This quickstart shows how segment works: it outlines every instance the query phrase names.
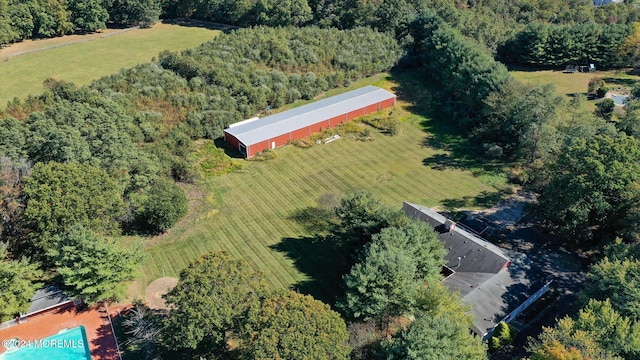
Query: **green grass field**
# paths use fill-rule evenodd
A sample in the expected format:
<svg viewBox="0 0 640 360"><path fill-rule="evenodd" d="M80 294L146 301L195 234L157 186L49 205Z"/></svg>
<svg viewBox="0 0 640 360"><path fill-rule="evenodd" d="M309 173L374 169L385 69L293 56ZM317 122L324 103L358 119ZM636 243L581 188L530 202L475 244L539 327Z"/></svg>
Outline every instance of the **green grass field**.
<svg viewBox="0 0 640 360"><path fill-rule="evenodd" d="M288 218L297 210L314 205L322 194L342 195L361 189L369 190L388 205L400 208L403 200L431 206L445 206L449 204L474 205L473 199L482 198L498 192L497 188L504 186L504 177L456 163L449 151L428 146L440 142L454 143L453 137L435 139L437 132L426 141L427 134L423 129L437 126L427 118L416 113L422 106L399 100L391 115L403 118L398 135L393 137L374 132L374 141L361 141L345 138L326 144L303 149L289 145L275 150L278 158L265 162L241 161L243 169L223 175L207 177L200 186L209 194L199 196L207 199L213 211L202 210L200 215L191 214L168 234L149 240L140 278L131 288L130 297L143 297L145 286L160 276L176 276L189 261L209 251L224 250L236 257L246 259L254 269L264 272L273 288L286 288L297 284L321 299L330 300L341 281L332 270L340 257L334 255L328 247L314 241L301 226ZM406 94L410 88L398 89L398 84L388 80L386 75L379 75L353 85L356 87L371 83Z"/></svg>
<svg viewBox="0 0 640 360"><path fill-rule="evenodd" d="M0 61L0 107L5 107L7 102L15 97L23 98L30 94L35 95L43 91L43 81L49 77L73 82L79 85L84 85L102 76L114 73L120 69L134 66L138 64L148 62L162 50L179 50L194 47L215 37L220 31L204 28L164 24L160 23L149 29L136 29L108 37L68 45L13 57ZM62 38L55 38L49 43L59 45ZM40 43L46 44L48 40L41 40Z"/></svg>
<svg viewBox="0 0 640 360"><path fill-rule="evenodd" d="M579 93L587 94L589 80L594 77L599 77L605 80L608 87L613 90L619 88L623 91L629 91L640 78L636 75L628 74L627 70L618 70L598 71L594 73L563 73L562 70L537 70L522 68L515 68L510 70L510 74L518 80L538 85L550 83L554 84L558 93L562 95L569 96ZM595 106L595 99L587 103L592 111Z"/></svg>

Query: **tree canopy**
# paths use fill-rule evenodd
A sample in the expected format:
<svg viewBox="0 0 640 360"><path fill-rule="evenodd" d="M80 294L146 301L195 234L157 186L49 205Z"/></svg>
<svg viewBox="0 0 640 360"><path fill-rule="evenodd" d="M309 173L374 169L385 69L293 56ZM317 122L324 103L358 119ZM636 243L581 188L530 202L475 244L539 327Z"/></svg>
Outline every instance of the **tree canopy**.
<svg viewBox="0 0 640 360"><path fill-rule="evenodd" d="M333 224L330 230L337 244L345 248L354 253L358 253L364 245L370 241L373 235L378 233L384 228L389 226L401 224L405 220L402 213L385 205L379 200L374 197L372 193L365 191L358 191L342 198L339 206L335 207L335 214L337 219L337 223Z"/></svg>
<svg viewBox="0 0 640 360"><path fill-rule="evenodd" d="M630 318L635 321L640 321L640 295L637 290L640 285L640 261L636 259L610 259L606 257L593 266L587 276L587 283L582 294L583 299L609 300L614 308L622 315Z"/></svg>
<svg viewBox="0 0 640 360"><path fill-rule="evenodd" d="M307 295L303 295L290 291L273 295L263 300L249 311L244 329L245 334L242 338L242 344L243 352L247 359L348 359L351 350L347 344L348 335L346 326L339 314L331 310L329 306Z"/></svg>
<svg viewBox="0 0 640 360"><path fill-rule="evenodd" d="M140 231L150 233L158 233L163 232L169 229L188 212L188 201L186 197L185 192L172 181L162 178L157 178L141 198L135 200L141 204L134 208L134 221L135 225Z"/></svg>
<svg viewBox="0 0 640 360"><path fill-rule="evenodd" d="M31 298L35 293L39 286L35 281L42 275L42 271L38 267L39 264L32 262L28 258L23 258L19 260L12 260L7 258L7 247L5 243L0 243L0 321L6 321L21 313L25 312L29 307Z"/></svg>
<svg viewBox="0 0 640 360"><path fill-rule="evenodd" d="M82 298L88 303L92 303L102 300L118 300L126 291L127 281L133 280L136 268L143 259L141 247L130 247L124 248L116 239L99 236L92 230L81 225L74 225L64 232L53 237L52 242L54 246L48 253L56 267L56 272L62 277L62 281L71 296Z"/></svg>
<svg viewBox="0 0 640 360"><path fill-rule="evenodd" d="M640 324L618 313L609 301L598 301L592 299L578 314L575 320L568 317L559 320L554 328L543 328L543 332L532 343L531 348L533 352L531 359L559 359L563 356L572 357L580 359L637 359L640 354L638 352L640 344Z"/></svg>
<svg viewBox="0 0 640 360"><path fill-rule="evenodd" d="M178 284L165 297L170 309L162 331L163 345L168 349L179 352L186 351L209 354L219 354L226 352L226 342L230 331L239 330L241 316L252 306L256 304L265 292L265 287L263 275L252 271L244 261L232 259L223 251L206 255L192 262L181 272Z"/></svg>
<svg viewBox="0 0 640 360"><path fill-rule="evenodd" d="M626 135L601 135L578 139L561 154L555 164L550 165L550 179L539 199L539 209L544 218L552 223L558 233L576 243L595 240L612 241L625 226L633 209L640 205L640 190L637 186L637 182L640 178L639 162L640 158L640 148L636 140Z"/></svg>
<svg viewBox="0 0 640 360"><path fill-rule="evenodd" d="M396 227L387 227L375 234L360 255L358 261L344 278L346 297L338 304L348 315L357 319L386 321L392 317L403 315L413 310L420 288L425 286L425 282L436 282L440 280L440 270L444 260L445 251L432 228L427 223L408 221L403 225Z"/></svg>
<svg viewBox="0 0 640 360"><path fill-rule="evenodd" d="M400 332L386 348L387 359L392 360L411 359L409 360L464 359L482 360L487 358L484 344L470 333L467 324L454 317L437 315L435 316L419 316L409 326L407 330Z"/></svg>
<svg viewBox="0 0 640 360"><path fill-rule="evenodd" d="M102 170L89 165L84 165L73 163L64 163L51 162L35 164L29 177L25 178L24 192L26 199L26 207L24 211L24 220L34 231L33 235L37 240L36 246L46 251L52 249L51 237L64 232L74 225L82 225L96 231L115 231L118 226L117 222L124 210L124 204L122 200L122 190L112 178Z"/></svg>

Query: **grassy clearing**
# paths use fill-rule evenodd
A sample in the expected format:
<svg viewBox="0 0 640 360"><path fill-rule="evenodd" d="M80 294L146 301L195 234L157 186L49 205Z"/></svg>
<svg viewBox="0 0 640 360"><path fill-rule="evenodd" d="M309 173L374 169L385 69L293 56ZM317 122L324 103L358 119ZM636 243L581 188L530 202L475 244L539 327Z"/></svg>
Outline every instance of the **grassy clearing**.
<svg viewBox="0 0 640 360"><path fill-rule="evenodd" d="M638 80L638 75L630 75L626 69L618 70L598 71L594 73L563 73L562 70L536 70L524 68L514 68L509 70L513 77L520 81L540 85L550 83L554 84L558 93L569 97L579 93L586 94L588 87L589 80L594 77L599 77L605 80L609 88L613 90L619 88L624 91L629 91ZM588 102L590 110L594 109L597 100L592 100Z"/></svg>
<svg viewBox="0 0 640 360"><path fill-rule="evenodd" d="M504 177L469 170L471 162L454 164L451 151L433 147L429 143L453 143L454 135L446 140L435 131L427 137L423 129L443 128L421 114L422 106L401 100L388 114L400 118L399 135L392 137L373 131L374 141L359 141L347 138L305 149L289 146L274 150L278 158L264 162L243 162L241 169L234 172L205 178L201 185L209 194L207 200L211 209L202 216L193 216L191 221L184 221L168 234L150 240L146 251L148 256L142 265L141 276L131 289L130 297L141 297L147 284L161 276L176 276L189 261L209 251L225 250L233 256L247 260L252 267L265 273L271 286L278 288L295 287L330 302L340 284L334 270L340 260L325 244L316 242L304 228L289 218L296 210L317 205L318 198L325 194L343 195L361 189L367 189L389 205L399 209L403 200L437 207L455 200L482 198L495 193L504 182ZM418 98L409 76L392 80L388 74L382 74L357 83L353 87L375 84L395 91L399 94L412 93L414 99Z"/></svg>
<svg viewBox="0 0 640 360"><path fill-rule="evenodd" d="M114 73L120 69L134 66L138 64L148 62L162 50L179 50L194 47L215 37L220 31L199 27L192 27L159 23L149 29L134 29L104 38L88 37L87 41L74 43L64 46L45 49L37 52L21 55L0 61L0 107L4 107L8 101L16 97L23 98L30 94L35 95L43 91L43 81L49 77L73 82L79 85L84 85L102 76ZM41 40L33 44L28 45L26 50L32 50L61 44L63 37L49 40ZM78 41L76 36L68 41Z"/></svg>

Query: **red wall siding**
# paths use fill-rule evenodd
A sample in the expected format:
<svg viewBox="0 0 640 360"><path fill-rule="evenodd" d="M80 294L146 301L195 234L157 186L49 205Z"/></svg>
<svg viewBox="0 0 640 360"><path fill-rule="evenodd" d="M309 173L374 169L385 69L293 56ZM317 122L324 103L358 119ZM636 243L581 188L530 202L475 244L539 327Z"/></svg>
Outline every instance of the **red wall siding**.
<svg viewBox="0 0 640 360"><path fill-rule="evenodd" d="M365 108L365 114L368 114L373 113L379 111L380 105L379 107L379 103L374 104L370 105Z"/></svg>
<svg viewBox="0 0 640 360"><path fill-rule="evenodd" d="M345 122L346 120L346 118L344 114L330 119L330 127L334 127L339 125Z"/></svg>
<svg viewBox="0 0 640 360"><path fill-rule="evenodd" d="M396 97L385 100L380 103L381 104L381 108L384 109L395 105L395 98Z"/></svg>
<svg viewBox="0 0 640 360"><path fill-rule="evenodd" d="M287 133L274 138L270 139L269 144L269 148L271 148L272 142L275 142L277 147L283 146L289 143L290 135L291 134Z"/></svg>
<svg viewBox="0 0 640 360"><path fill-rule="evenodd" d="M264 141L256 144L252 144L251 147L247 146L247 157L251 157L258 153L270 148L270 144L269 141Z"/></svg>
<svg viewBox="0 0 640 360"><path fill-rule="evenodd" d="M300 129L292 131L291 134L291 141L305 137L310 135L309 131L309 127L305 127Z"/></svg>
<svg viewBox="0 0 640 360"><path fill-rule="evenodd" d="M229 134L225 133L225 141L230 144L233 148L237 150L238 148L239 141L233 136Z"/></svg>
<svg viewBox="0 0 640 360"><path fill-rule="evenodd" d="M352 120L357 117L364 115L364 112L365 108L360 108L362 109L355 110L347 114L347 119L348 121Z"/></svg>
<svg viewBox="0 0 640 360"><path fill-rule="evenodd" d="M329 128L329 121L327 120L326 120L310 125L311 134L312 133L314 133L319 132L328 128Z"/></svg>

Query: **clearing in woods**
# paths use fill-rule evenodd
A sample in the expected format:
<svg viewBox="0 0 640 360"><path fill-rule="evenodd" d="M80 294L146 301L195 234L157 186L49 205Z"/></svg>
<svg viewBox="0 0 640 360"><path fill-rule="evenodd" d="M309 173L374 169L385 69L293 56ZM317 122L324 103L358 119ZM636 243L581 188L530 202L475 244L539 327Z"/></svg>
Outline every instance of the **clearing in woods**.
<svg viewBox="0 0 640 360"><path fill-rule="evenodd" d="M4 108L9 100L39 94L44 90L43 81L48 78L69 81L79 85L84 85L103 76L115 73L121 69L148 62L162 50L175 51L194 47L217 36L221 31L198 26L191 26L157 23L152 28L146 29L105 30L101 33L85 35L74 35L56 38L39 40L29 40L0 49L0 108Z"/></svg>
<svg viewBox="0 0 640 360"><path fill-rule="evenodd" d="M489 205L472 199L492 198L506 187L504 177L497 172L485 172L456 160L450 151L436 144L464 142L463 138L447 134L437 135L436 125L422 111L430 104L419 102L427 91L417 88L411 76L395 77L388 74L379 74L346 88L330 91L326 96L370 84L389 89L400 95L397 106L385 112L401 120L398 136L388 136L372 130L374 141L362 141L346 138L305 149L289 145L275 150L277 158L264 162L233 159L243 168L223 175L205 177L199 184L199 198L206 208L193 211L167 234L147 240L146 255L140 276L130 289L129 298L141 298L148 283L160 277L175 276L192 260L210 251L224 250L234 257L245 259L253 269L265 273L272 288L294 287L331 303L340 285L339 274L335 273L336 263L341 260L330 248L315 241L309 232L289 217L297 210L316 205L321 195L330 194L340 196L362 189L370 191L385 203L399 209L403 200L431 206L446 206L451 203L474 207ZM410 104L403 93L420 100Z"/></svg>
<svg viewBox="0 0 640 360"><path fill-rule="evenodd" d="M558 93L571 98L575 94L586 94L588 89L589 80L595 77L599 77L603 79L611 90L618 90L624 93L630 91L637 81L639 76L629 74L627 69L601 71L582 73L564 73L562 69L554 70L540 70L529 68L512 66L509 70L510 74L519 81L536 85L543 85L549 83L554 84ZM587 101L587 106L589 110L595 109L595 104L599 99Z"/></svg>

